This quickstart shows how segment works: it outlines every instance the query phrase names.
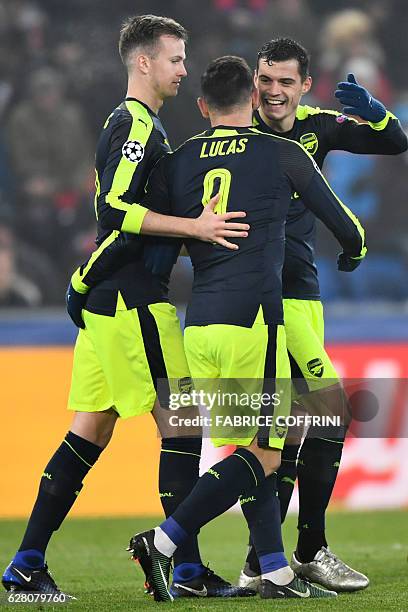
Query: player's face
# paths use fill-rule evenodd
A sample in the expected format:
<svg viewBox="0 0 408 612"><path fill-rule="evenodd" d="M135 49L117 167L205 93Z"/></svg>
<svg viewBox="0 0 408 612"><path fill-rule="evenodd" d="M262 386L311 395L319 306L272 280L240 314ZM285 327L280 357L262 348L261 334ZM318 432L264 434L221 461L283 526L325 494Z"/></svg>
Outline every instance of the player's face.
<svg viewBox="0 0 408 612"><path fill-rule="evenodd" d="M274 62L270 65L264 60L260 60L255 78L255 83L259 91L260 97L260 106L266 118L275 123L286 123L285 129L292 129L290 124L288 128L288 121L294 119L296 114L296 110L303 94L310 90L312 78L308 77L303 82L299 73L299 67L297 59L291 59L280 62Z"/></svg>
<svg viewBox="0 0 408 612"><path fill-rule="evenodd" d="M160 38L160 43L155 57L151 59L151 73L153 86L159 98L163 100L168 97L172 97L177 95L181 80L187 73L184 63L186 57L185 52L185 44L183 40L170 36L165 35Z"/></svg>

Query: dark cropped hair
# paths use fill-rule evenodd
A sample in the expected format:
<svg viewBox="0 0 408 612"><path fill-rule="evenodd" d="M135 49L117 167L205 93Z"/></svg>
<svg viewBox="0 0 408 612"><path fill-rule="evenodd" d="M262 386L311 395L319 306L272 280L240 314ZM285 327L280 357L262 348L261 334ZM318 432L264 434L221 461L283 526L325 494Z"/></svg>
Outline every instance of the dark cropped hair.
<svg viewBox="0 0 408 612"><path fill-rule="evenodd" d="M209 107L219 110L225 110L242 104L250 97L253 89L253 75L247 63L243 58L235 56L224 56L211 61L201 78L201 88L202 94Z"/></svg>
<svg viewBox="0 0 408 612"><path fill-rule="evenodd" d="M188 37L187 32L184 27L171 18L152 15L142 15L128 18L123 24L120 32L119 45L119 52L123 63L127 66L130 53L137 47L141 47L152 56L155 54L159 38L164 35L172 36L187 41Z"/></svg>
<svg viewBox="0 0 408 612"><path fill-rule="evenodd" d="M302 81L304 81L309 74L310 55L305 48L293 39L280 37L272 40L264 44L258 54L257 65L257 69L259 66L259 61L263 60L270 64L274 62L280 62L293 59L297 60L299 71Z"/></svg>

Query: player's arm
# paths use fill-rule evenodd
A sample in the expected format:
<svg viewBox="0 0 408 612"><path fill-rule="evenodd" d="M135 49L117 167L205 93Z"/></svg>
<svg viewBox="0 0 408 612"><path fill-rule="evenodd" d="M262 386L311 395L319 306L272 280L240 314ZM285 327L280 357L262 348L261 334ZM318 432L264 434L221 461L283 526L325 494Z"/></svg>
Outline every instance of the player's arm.
<svg viewBox="0 0 408 612"><path fill-rule="evenodd" d="M152 165L152 145L149 140L153 125L149 116L143 117L143 122L136 116L121 122L112 130L111 142L103 176L99 178L99 193L96 203L97 216L102 229L121 231L130 233L174 237L187 237L221 244L230 248L237 248L234 244L225 242L225 237L241 237L240 231L247 231L247 225L239 223L226 225L226 221L244 217L246 212L234 212L218 215L213 212L216 202L212 202L204 209L200 218L192 219L169 216L150 211L138 202L125 202L130 189L134 193L140 189L140 182L146 174L146 165Z"/></svg>
<svg viewBox="0 0 408 612"><path fill-rule="evenodd" d="M173 213L175 203L172 196L171 181L172 173L171 166L173 159L173 154L168 154L158 161L149 178L143 203L148 209L166 218ZM145 265L155 274L169 274L180 252L184 236L180 236L179 240L162 238L146 245L144 249L144 257ZM227 241L225 237L245 237L247 232L238 232L235 223L225 224L224 220L220 226L221 232L216 240L206 240L210 242L215 242L233 250L238 249L237 245ZM213 212L219 198L218 194L210 200L208 205L204 207L203 213L198 218L184 219L192 222L209 217L209 221L212 223ZM203 240L199 235L191 235L189 236ZM219 216L228 219L228 214Z"/></svg>
<svg viewBox="0 0 408 612"><path fill-rule="evenodd" d="M71 304L85 304L86 300L85 296L91 288L107 278L120 266L120 249L116 248L121 231L138 234L177 237L190 237L205 241L213 242L234 250L238 248L236 244L229 242L227 238L247 237L248 224L231 222L232 220L246 216L246 212L231 212L220 215L213 213L218 200L218 195L214 196L197 219L175 217L152 211L142 204L125 202L121 199L128 191L132 184L132 191L138 190L138 181L147 174L143 170L143 164L147 163L151 164L151 152L149 144L149 117L142 117L147 121L140 121L136 118L123 120L113 129L104 172L97 182L96 213L102 228L111 232L91 255L87 261L74 271L66 296L67 309L71 317L78 326L78 315L71 311ZM139 152L139 161L130 158L126 144L134 141L140 145Z"/></svg>
<svg viewBox="0 0 408 612"><path fill-rule="evenodd" d="M335 97L344 105L343 116L327 115L326 118L329 141L332 149L344 150L355 153L378 154L390 155L399 154L407 150L408 146L407 137L402 129L399 121L396 116L386 109L382 103L374 98L365 88L358 84L353 74L349 74L347 82L338 83ZM345 115L357 116L368 123L361 123Z"/></svg>
<svg viewBox="0 0 408 612"><path fill-rule="evenodd" d="M98 145L97 160L99 156L103 157L103 173L97 177L96 184L95 209L97 218L102 228L106 233L106 237L85 263L78 267L72 275L66 294L66 303L68 314L76 325L83 328L82 311L86 304L87 296L90 289L109 277L121 264L120 260L122 248L118 248L122 231L138 234L140 230L147 209L137 203L129 202L129 193L142 190L149 165L153 165L151 135L153 128L153 123L148 113L138 114L129 112L118 119L110 117L103 128L110 129L109 145L105 151L106 143L102 137ZM115 121L115 125L110 125L109 121Z"/></svg>
<svg viewBox="0 0 408 612"><path fill-rule="evenodd" d="M335 236L343 249L343 253L339 257L338 264L339 270L350 271L356 268L365 256L367 251L365 243L365 232L358 219L352 212L336 195L332 190L312 158L297 142L288 142L282 143L282 158L284 166L284 171L294 190L298 192L303 202L326 226Z"/></svg>

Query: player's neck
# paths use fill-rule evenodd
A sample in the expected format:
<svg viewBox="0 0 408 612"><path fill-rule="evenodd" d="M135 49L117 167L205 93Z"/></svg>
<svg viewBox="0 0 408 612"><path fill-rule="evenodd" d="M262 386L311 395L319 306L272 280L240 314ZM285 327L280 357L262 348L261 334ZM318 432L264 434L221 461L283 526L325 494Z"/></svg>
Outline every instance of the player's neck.
<svg viewBox="0 0 408 612"><path fill-rule="evenodd" d="M213 127L223 125L223 126L240 127L247 127L252 125L252 109L238 110L235 112L225 113L227 114L219 113L211 113L210 118L211 126Z"/></svg>
<svg viewBox="0 0 408 612"><path fill-rule="evenodd" d="M163 104L163 99L158 96L156 92L144 84L145 83L141 84L138 80L129 78L127 92L126 96L134 98L142 102L146 105L156 114L158 113Z"/></svg>
<svg viewBox="0 0 408 612"><path fill-rule="evenodd" d="M267 117L264 113L261 106L258 110L260 116L263 122L271 129L276 132L282 133L289 132L293 127L296 117L296 112L285 118L281 120L274 120Z"/></svg>

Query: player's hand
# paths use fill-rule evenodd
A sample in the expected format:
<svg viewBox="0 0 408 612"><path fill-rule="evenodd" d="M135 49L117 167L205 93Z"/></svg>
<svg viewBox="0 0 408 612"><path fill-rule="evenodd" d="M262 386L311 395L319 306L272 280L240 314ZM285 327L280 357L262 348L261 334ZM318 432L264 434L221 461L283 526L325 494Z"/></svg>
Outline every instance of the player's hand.
<svg viewBox="0 0 408 612"><path fill-rule="evenodd" d="M347 272L351 272L355 270L360 264L363 260L365 256L356 257L352 257L343 252L338 255L337 262L337 267L339 271Z"/></svg>
<svg viewBox="0 0 408 612"><path fill-rule="evenodd" d="M87 300L88 294L82 294L76 291L70 282L66 294L66 305L67 311L70 317L76 326L83 329L86 328L82 317L82 310L85 306Z"/></svg>
<svg viewBox="0 0 408 612"><path fill-rule="evenodd" d="M383 120L386 115L386 109L382 103L371 96L371 94L362 86L357 83L354 74L350 73L347 77L347 82L342 82L338 83L334 96L339 99L340 103L344 106L343 111L344 114L355 115L360 117L365 120L373 123L377 123Z"/></svg>
<svg viewBox="0 0 408 612"><path fill-rule="evenodd" d="M197 232L195 237L203 241L215 243L232 250L238 250L238 245L230 242L225 238L247 238L250 225L243 223L234 223L230 220L246 217L246 213L242 211L238 212L231 212L217 215L214 211L215 207L219 200L219 194L216 194L204 208L203 212L197 219Z"/></svg>

